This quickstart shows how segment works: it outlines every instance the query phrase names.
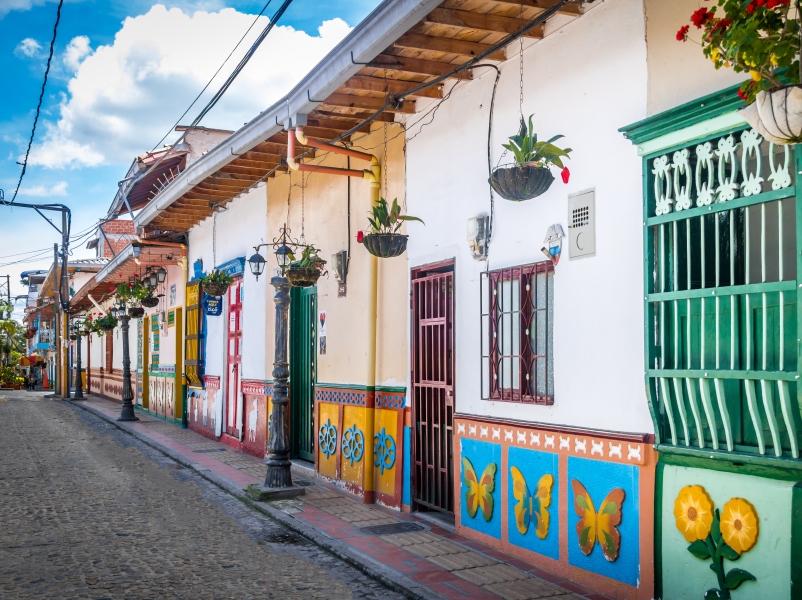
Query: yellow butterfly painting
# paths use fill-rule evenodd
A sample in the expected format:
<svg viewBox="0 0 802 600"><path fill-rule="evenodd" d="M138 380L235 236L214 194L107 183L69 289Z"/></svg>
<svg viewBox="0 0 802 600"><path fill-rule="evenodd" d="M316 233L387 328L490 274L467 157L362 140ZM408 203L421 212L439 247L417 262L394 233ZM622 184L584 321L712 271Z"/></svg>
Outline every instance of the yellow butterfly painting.
<svg viewBox="0 0 802 600"><path fill-rule="evenodd" d="M477 478L477 474L470 460L463 456L462 458L463 468L463 478L467 489L465 494L466 508L468 514L471 518L475 517L480 507L485 522L492 521L494 502L492 495L495 488L495 476L498 466L494 463L490 463L483 471L481 478Z"/></svg>
<svg viewBox="0 0 802 600"><path fill-rule="evenodd" d="M545 539L548 533L550 515L547 509L551 503L551 496L554 479L553 474L545 474L539 480L534 494L530 494L528 487L522 473L518 468L513 466L509 469L513 480L513 494L516 501L514 508L517 529L523 536L527 533L531 520L535 519L537 523L535 531L538 538Z"/></svg>
<svg viewBox="0 0 802 600"><path fill-rule="evenodd" d="M577 479L571 481L574 494L575 511L580 518L576 526L580 548L585 555L590 555L597 540L606 559L611 562L615 561L619 555L621 537L617 527L621 523L622 515L622 504L625 498L625 491L620 488L613 489L602 502L598 512L594 509L594 505L589 494L586 489Z"/></svg>

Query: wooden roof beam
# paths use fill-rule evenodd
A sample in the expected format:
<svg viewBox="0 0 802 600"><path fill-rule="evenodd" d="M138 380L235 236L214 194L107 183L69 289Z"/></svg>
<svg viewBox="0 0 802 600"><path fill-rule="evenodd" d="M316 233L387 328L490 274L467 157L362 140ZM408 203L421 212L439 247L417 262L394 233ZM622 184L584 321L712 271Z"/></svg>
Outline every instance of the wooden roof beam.
<svg viewBox="0 0 802 600"><path fill-rule="evenodd" d="M455 39L414 33L403 34L394 44L395 47L417 50L441 52L451 54L455 54L472 57L488 50L491 46L486 44ZM502 48L497 50L488 56L488 60L502 61L506 60L506 50Z"/></svg>
<svg viewBox="0 0 802 600"><path fill-rule="evenodd" d="M459 65L450 63L398 56L391 53L383 53L375 57L374 61L369 64L369 68L384 69L397 72L437 77L446 75ZM472 79L472 71L464 71L452 76L453 78L462 79Z"/></svg>
<svg viewBox="0 0 802 600"><path fill-rule="evenodd" d="M558 0L486 0L489 4L496 5L500 5L515 6L527 8L534 8L544 10L552 7L560 1ZM583 15L581 7L578 3L570 3L565 5L557 11L560 14L577 17Z"/></svg>
<svg viewBox="0 0 802 600"><path fill-rule="evenodd" d="M360 75L356 75L347 80L341 87L354 90L361 90L386 94L393 94L404 93L420 85L415 82L409 82L392 79L385 79ZM416 93L414 97L426 97L439 99L443 97L442 85L438 85L427 88Z"/></svg>
<svg viewBox="0 0 802 600"><path fill-rule="evenodd" d="M424 20L427 23L459 28L509 34L514 33L529 23L527 20L461 10L437 8L429 13ZM527 32L524 36L542 40L544 33L544 26L540 24Z"/></svg>
<svg viewBox="0 0 802 600"><path fill-rule="evenodd" d="M366 96L359 96L336 93L329 96L322 104L324 106L329 106L345 108L352 108L373 110L377 110L383 107L385 103L385 99ZM409 100L405 100L400 108L388 108L386 112L397 112L411 114L415 113L414 101ZM304 130L307 135L311 135L306 128ZM333 135L328 138L330 139L337 137Z"/></svg>

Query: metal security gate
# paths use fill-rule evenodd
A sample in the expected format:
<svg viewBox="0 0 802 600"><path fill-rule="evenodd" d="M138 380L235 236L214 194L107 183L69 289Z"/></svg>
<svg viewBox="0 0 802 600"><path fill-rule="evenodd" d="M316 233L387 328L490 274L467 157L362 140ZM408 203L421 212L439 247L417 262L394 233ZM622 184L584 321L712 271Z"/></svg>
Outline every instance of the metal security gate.
<svg viewBox="0 0 802 600"><path fill-rule="evenodd" d="M314 387L316 376L316 286L306 288L291 288L290 320L290 436L291 457L314 461L315 438L314 425Z"/></svg>
<svg viewBox="0 0 802 600"><path fill-rule="evenodd" d="M453 457L454 369L454 264L451 262L419 268L412 271L412 346L411 350L413 409L414 424L412 445L413 479L413 499L417 508L425 508L454 513Z"/></svg>

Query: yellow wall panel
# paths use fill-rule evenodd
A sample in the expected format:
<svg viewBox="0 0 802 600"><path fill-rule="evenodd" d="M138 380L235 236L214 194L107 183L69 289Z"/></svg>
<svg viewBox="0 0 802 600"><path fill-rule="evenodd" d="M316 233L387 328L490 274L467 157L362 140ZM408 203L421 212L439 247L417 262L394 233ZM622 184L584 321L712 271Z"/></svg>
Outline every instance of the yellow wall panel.
<svg viewBox="0 0 802 600"><path fill-rule="evenodd" d="M398 429L399 420L398 411L382 409L374 409L375 434L373 447L377 449L375 453L374 465L374 491L383 494L394 497L396 493L396 471L401 468L402 455L401 450L401 441Z"/></svg>
<svg viewBox="0 0 802 600"><path fill-rule="evenodd" d="M339 406L336 404L322 403L318 403L317 436L318 473L331 478L336 478L337 472L337 450L339 449L341 434L339 431L338 420ZM323 447L321 440L321 431L325 428L328 435L328 442L327 447ZM329 442L333 440L333 444Z"/></svg>
<svg viewBox="0 0 802 600"><path fill-rule="evenodd" d="M363 488L363 476L365 461L372 457L365 439L366 408L357 406L344 406L343 431L340 435L341 450L341 481ZM342 442L345 435L346 441Z"/></svg>

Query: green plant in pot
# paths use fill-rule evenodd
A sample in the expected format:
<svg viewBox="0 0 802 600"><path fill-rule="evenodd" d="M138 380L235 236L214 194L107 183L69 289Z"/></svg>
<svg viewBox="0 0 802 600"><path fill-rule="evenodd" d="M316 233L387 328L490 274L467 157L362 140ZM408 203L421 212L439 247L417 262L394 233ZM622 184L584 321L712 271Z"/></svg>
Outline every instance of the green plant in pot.
<svg viewBox="0 0 802 600"><path fill-rule="evenodd" d="M318 254L320 250L311 245L307 245L303 247L300 260L293 260L286 269L285 274L290 284L296 287L309 287L315 284L321 275L325 274L324 267L326 263L325 259L320 258Z"/></svg>
<svg viewBox="0 0 802 600"><path fill-rule="evenodd" d="M408 235L397 233L405 221L417 221L425 224L420 218L408 215L402 215L396 198L389 207L385 198L380 198L378 202L373 206L371 215L368 219L370 226L369 233L358 232L357 241L364 244L369 253L380 258L388 258L401 255L406 249L408 239Z"/></svg>
<svg viewBox="0 0 802 600"><path fill-rule="evenodd" d="M144 307L152 308L158 305L158 298L163 297L163 294L154 295L154 289L147 285L139 278L136 275L133 281L125 283L121 283L116 286L116 294L129 306L137 303Z"/></svg>
<svg viewBox="0 0 802 600"><path fill-rule="evenodd" d="M534 198L546 192L555 180L550 167L560 168L563 182L567 184L571 173L563 163L563 159L569 158L571 148L561 148L552 143L565 136L557 135L545 141L539 141L533 126L533 115L529 115L528 124L522 117L518 134L510 137L508 142L502 145L505 149L513 154L515 162L495 167L488 181L495 192L507 200L520 201Z"/></svg>
<svg viewBox="0 0 802 600"><path fill-rule="evenodd" d="M92 330L99 334L104 334L111 331L118 326L118 319L110 314L106 314L92 320Z"/></svg>
<svg viewBox="0 0 802 600"><path fill-rule="evenodd" d="M215 269L201 279L202 287L203 291L208 295L214 297L220 297L224 296L233 281L233 277L224 271L218 270Z"/></svg>
<svg viewBox="0 0 802 600"><path fill-rule="evenodd" d="M692 41L691 25L701 33L700 45L705 56L711 60L715 68L730 68L737 73L746 73L750 77L739 87L738 96L748 104L738 112L762 137L778 144L794 144L802 142L802 63L800 59L800 40L802 36L802 24L799 0L717 0L699 8L690 16L691 24L682 25L675 37L680 42Z"/></svg>

